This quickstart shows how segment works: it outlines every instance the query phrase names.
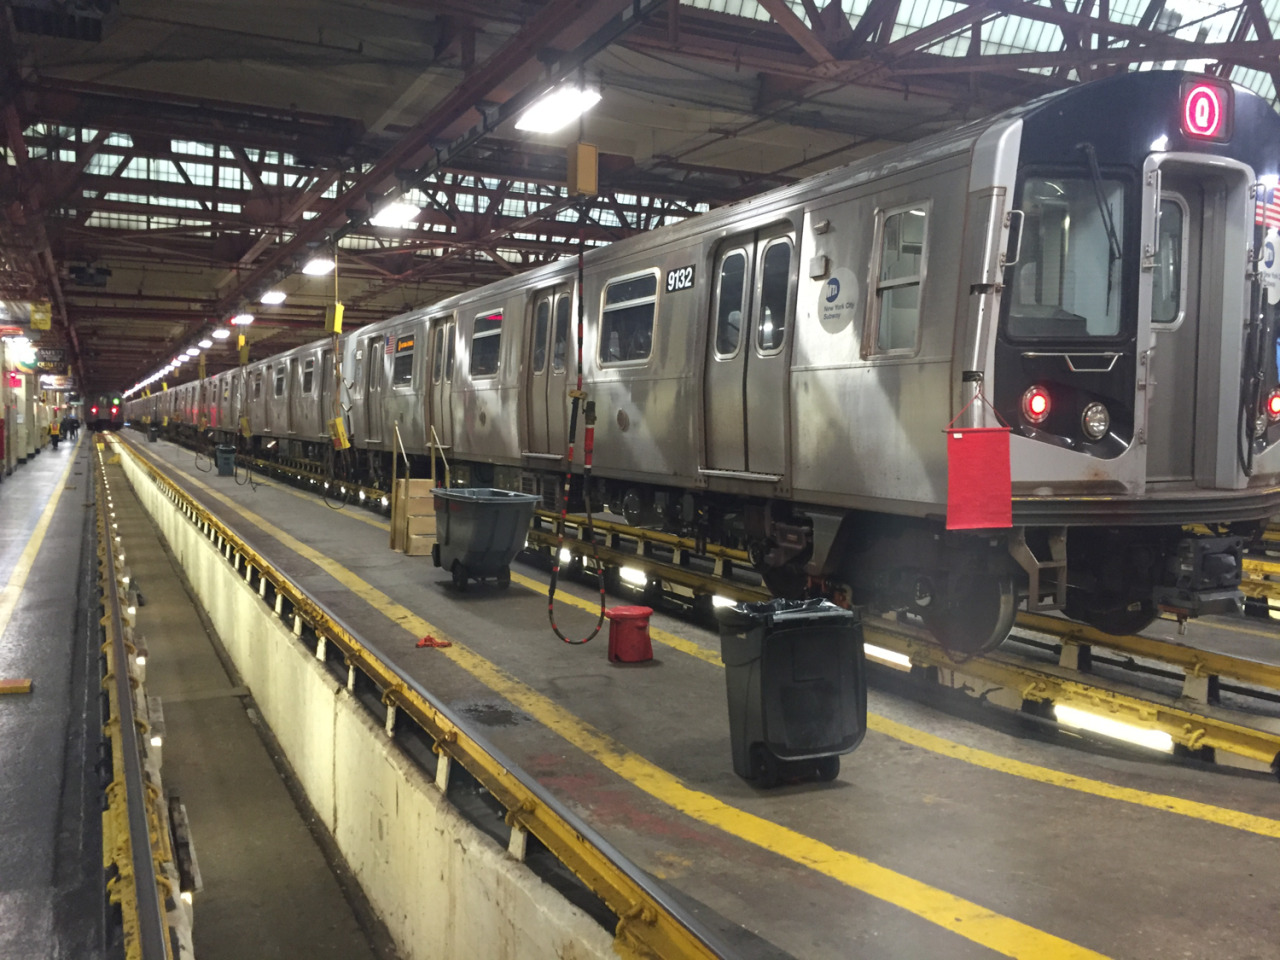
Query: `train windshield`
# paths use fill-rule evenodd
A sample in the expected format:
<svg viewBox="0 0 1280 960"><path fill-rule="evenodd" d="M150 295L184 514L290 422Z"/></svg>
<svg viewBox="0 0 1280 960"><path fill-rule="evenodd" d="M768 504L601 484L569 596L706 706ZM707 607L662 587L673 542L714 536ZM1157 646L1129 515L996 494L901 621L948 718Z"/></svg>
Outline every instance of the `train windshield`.
<svg viewBox="0 0 1280 960"><path fill-rule="evenodd" d="M1116 252L1124 250L1124 184L1118 180L1062 177L1029 177L1024 181L1019 206L1024 215L1021 250L1007 293L1009 334L1015 337L1056 338L1110 337L1120 333L1123 262Z"/></svg>

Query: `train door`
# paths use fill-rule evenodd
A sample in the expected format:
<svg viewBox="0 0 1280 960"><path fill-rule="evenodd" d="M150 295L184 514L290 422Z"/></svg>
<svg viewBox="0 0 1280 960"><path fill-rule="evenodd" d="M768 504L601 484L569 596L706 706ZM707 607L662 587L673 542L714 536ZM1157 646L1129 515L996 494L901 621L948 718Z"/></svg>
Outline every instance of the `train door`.
<svg viewBox="0 0 1280 960"><path fill-rule="evenodd" d="M319 399L319 408L318 427L320 435L325 435L328 431L328 422L335 417L334 408L334 361L332 349L327 348L322 351L320 385L317 392Z"/></svg>
<svg viewBox="0 0 1280 960"><path fill-rule="evenodd" d="M535 457L558 459L565 453L567 442L567 420L568 371L571 361L568 355L569 331L573 300L570 286L540 290L535 298L531 333L524 367L526 372L527 449L522 453Z"/></svg>
<svg viewBox="0 0 1280 960"><path fill-rule="evenodd" d="M383 382L384 352L385 338L380 335L367 337L364 342L365 366L367 375L364 406L366 415L365 438L370 443L381 443L383 436L382 430L384 395Z"/></svg>
<svg viewBox="0 0 1280 960"><path fill-rule="evenodd" d="M435 439L445 447L451 447L453 442L452 385L456 331L456 323L451 315L432 319L429 323L431 349L430 424L435 432Z"/></svg>
<svg viewBox="0 0 1280 960"><path fill-rule="evenodd" d="M778 479L785 473L787 458L786 438L789 384L789 329L791 325L793 240L787 228L776 228L726 240L717 254L705 364L704 399L708 471L755 475L762 479Z"/></svg>
<svg viewBox="0 0 1280 960"><path fill-rule="evenodd" d="M1152 338L1154 345L1151 364L1152 387L1148 411L1147 475L1149 480L1190 480L1194 478L1196 431L1201 248L1204 199L1201 187L1191 179L1164 173L1158 226L1159 240L1152 273Z"/></svg>
<svg viewBox="0 0 1280 960"><path fill-rule="evenodd" d="M298 424L298 413L297 408L302 401L302 395L299 367L299 358L290 356L288 366L288 376L286 402L285 406L287 422L287 429L289 433L296 433Z"/></svg>

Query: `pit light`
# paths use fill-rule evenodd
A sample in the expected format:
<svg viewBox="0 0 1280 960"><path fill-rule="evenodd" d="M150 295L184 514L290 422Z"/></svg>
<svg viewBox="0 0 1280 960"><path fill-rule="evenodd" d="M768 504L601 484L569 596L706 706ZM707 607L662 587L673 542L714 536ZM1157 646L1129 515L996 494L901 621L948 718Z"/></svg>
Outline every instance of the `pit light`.
<svg viewBox="0 0 1280 960"><path fill-rule="evenodd" d="M1109 413L1105 405L1099 402L1091 402L1083 410L1081 420L1081 427L1085 435L1092 440L1098 440L1105 436L1109 430L1110 422Z"/></svg>
<svg viewBox="0 0 1280 960"><path fill-rule="evenodd" d="M1280 419L1280 386L1269 394L1266 405L1267 413L1272 423Z"/></svg>
<svg viewBox="0 0 1280 960"><path fill-rule="evenodd" d="M1035 424L1043 423L1047 419L1051 406L1049 394L1044 387L1037 385L1030 387L1022 396L1022 412L1025 419L1029 422Z"/></svg>

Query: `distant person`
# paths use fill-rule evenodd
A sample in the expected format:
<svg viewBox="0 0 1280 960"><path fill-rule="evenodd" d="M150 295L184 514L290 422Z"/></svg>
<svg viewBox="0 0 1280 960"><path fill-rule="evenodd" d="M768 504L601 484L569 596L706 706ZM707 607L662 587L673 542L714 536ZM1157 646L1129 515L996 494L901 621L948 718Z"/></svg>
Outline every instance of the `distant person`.
<svg viewBox="0 0 1280 960"><path fill-rule="evenodd" d="M73 415L68 418L69 434L69 439L75 439L77 436L80 423L78 417Z"/></svg>
<svg viewBox="0 0 1280 960"><path fill-rule="evenodd" d="M69 441L72 437L72 433L70 424L72 419L70 415L66 415L61 419L60 430L62 437Z"/></svg>
<svg viewBox="0 0 1280 960"><path fill-rule="evenodd" d="M61 437L60 430L60 424L58 420L51 420L48 428L51 441L53 448L57 450Z"/></svg>

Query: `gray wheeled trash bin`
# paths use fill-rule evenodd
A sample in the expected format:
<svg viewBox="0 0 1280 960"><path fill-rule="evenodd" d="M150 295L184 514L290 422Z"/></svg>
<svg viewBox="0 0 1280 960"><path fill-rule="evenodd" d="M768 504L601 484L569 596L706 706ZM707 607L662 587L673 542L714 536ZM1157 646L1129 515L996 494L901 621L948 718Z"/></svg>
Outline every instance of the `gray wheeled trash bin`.
<svg viewBox="0 0 1280 960"><path fill-rule="evenodd" d="M441 488L433 491L436 517L437 541L432 550L434 565L450 570L456 587L464 590L469 579L495 578L501 587L510 583L510 562L523 547L534 511L540 500L540 496L493 488Z"/></svg>
<svg viewBox="0 0 1280 960"><path fill-rule="evenodd" d="M733 766L735 774L769 788L783 779L833 779L839 774L840 755L851 751L861 742L866 730L866 675L861 623L857 614L824 600L797 601L776 600L717 609L727 689Z"/></svg>
<svg viewBox="0 0 1280 960"><path fill-rule="evenodd" d="M153 443L157 441L159 436L159 425L154 423L149 423L147 426L147 441Z"/></svg>
<svg viewBox="0 0 1280 960"><path fill-rule="evenodd" d="M226 444L219 444L215 449L215 460L218 476L234 476L236 449L234 445Z"/></svg>

